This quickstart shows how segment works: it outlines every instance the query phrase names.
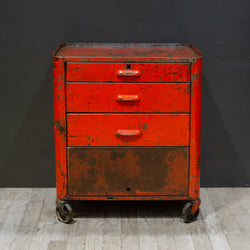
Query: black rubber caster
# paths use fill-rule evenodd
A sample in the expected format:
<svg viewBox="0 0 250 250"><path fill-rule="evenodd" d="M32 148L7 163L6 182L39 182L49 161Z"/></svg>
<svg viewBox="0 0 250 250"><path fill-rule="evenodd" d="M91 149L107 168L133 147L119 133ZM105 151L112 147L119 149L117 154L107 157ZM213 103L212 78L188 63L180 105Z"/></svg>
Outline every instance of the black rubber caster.
<svg viewBox="0 0 250 250"><path fill-rule="evenodd" d="M59 221L60 221L67 224L68 223L70 223L73 219L74 214L72 209L70 205L68 205L70 204L64 201L57 200L56 214Z"/></svg>
<svg viewBox="0 0 250 250"><path fill-rule="evenodd" d="M193 204L194 206L194 202L190 201L188 202L187 202L183 208L182 213L182 217L186 223L188 223L196 221L197 218L199 214L199 206L198 208L193 214L192 209Z"/></svg>

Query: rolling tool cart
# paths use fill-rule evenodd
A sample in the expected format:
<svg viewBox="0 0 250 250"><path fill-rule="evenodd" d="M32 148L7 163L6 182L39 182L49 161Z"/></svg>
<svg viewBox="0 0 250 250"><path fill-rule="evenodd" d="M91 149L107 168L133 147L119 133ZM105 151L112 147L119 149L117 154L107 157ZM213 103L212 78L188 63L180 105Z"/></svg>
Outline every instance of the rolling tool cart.
<svg viewBox="0 0 250 250"><path fill-rule="evenodd" d="M200 201L199 195L200 183L200 131L201 109L201 70L202 62L201 53L191 45L181 44L113 44L74 43L60 45L54 53L54 116L56 163L57 195L57 215L60 221L67 223L73 219L73 212L69 200L156 200L185 200L186 204L183 209L182 216L186 222L194 221L198 217Z"/></svg>

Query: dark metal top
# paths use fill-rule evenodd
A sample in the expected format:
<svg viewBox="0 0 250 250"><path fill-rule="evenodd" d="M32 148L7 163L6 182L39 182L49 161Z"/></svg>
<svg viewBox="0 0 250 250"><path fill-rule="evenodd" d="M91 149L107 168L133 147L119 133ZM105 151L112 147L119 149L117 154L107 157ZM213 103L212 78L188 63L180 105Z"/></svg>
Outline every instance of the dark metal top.
<svg viewBox="0 0 250 250"><path fill-rule="evenodd" d="M189 44L173 43L70 43L66 44L62 44L55 50L54 55L55 57L68 58L179 58L188 59L197 58L201 57L201 53L193 46Z"/></svg>

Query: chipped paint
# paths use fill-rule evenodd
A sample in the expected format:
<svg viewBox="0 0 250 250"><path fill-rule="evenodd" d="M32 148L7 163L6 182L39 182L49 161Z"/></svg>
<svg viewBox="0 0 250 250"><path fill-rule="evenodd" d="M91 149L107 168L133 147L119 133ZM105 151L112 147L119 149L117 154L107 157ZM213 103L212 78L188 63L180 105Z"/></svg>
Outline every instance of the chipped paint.
<svg viewBox="0 0 250 250"><path fill-rule="evenodd" d="M55 122L54 120L54 124L55 126L57 131L59 132L61 136L65 137L65 131L66 133L65 128L63 125L60 121L56 120Z"/></svg>
<svg viewBox="0 0 250 250"><path fill-rule="evenodd" d="M144 130L146 130L148 125L145 123L143 125L139 125L139 127L140 127Z"/></svg>

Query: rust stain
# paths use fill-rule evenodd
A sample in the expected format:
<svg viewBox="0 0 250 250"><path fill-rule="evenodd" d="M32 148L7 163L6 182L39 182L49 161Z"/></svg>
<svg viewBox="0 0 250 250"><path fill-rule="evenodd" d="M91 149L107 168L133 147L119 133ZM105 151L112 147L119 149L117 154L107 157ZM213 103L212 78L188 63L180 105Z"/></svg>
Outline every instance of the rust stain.
<svg viewBox="0 0 250 250"><path fill-rule="evenodd" d="M59 133L61 136L65 136L66 132L65 134L66 131L65 128L61 123L60 121L56 120L55 122L54 120L54 124L55 126L57 131L59 131Z"/></svg>

